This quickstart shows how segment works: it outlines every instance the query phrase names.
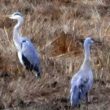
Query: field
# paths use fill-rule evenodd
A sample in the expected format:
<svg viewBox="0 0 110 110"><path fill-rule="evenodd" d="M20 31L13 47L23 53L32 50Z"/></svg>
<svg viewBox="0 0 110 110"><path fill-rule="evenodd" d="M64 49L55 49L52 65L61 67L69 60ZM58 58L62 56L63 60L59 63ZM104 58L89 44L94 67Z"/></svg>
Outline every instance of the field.
<svg viewBox="0 0 110 110"><path fill-rule="evenodd" d="M94 76L94 84L92 89L89 95L90 101L88 106L88 110L110 110L110 43L110 0L0 0L0 110L72 110L69 101L70 80L74 73L77 72L83 61L84 56L83 51L83 40L89 35L101 44L94 44L91 49L91 65L93 70ZM31 39L38 51L41 60L41 64L42 72L41 79L37 79L32 72L25 70L19 62L16 49L13 43L12 35L13 28L17 21L13 21L6 17L7 15L11 14L16 11L20 11L24 15L25 19L22 29L22 33L26 36ZM83 110L87 109L87 105L83 102L80 109ZM73 109L78 110L78 108Z"/></svg>

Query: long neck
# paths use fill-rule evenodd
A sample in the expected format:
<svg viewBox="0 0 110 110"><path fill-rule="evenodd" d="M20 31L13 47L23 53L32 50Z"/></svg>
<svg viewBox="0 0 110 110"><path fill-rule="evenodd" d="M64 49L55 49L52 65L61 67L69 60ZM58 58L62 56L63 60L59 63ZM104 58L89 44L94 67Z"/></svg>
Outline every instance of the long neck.
<svg viewBox="0 0 110 110"><path fill-rule="evenodd" d="M23 19L19 19L13 30L13 40L15 45L18 50L20 49L21 44L21 40L22 36L20 30L23 23Z"/></svg>
<svg viewBox="0 0 110 110"><path fill-rule="evenodd" d="M18 41L20 34L21 36L20 29L23 23L23 20L18 20L18 21L14 28L13 33L13 38L16 42L17 39Z"/></svg>
<svg viewBox="0 0 110 110"><path fill-rule="evenodd" d="M85 51L83 64L82 65L81 67L82 69L90 66L90 46L84 46L84 51Z"/></svg>

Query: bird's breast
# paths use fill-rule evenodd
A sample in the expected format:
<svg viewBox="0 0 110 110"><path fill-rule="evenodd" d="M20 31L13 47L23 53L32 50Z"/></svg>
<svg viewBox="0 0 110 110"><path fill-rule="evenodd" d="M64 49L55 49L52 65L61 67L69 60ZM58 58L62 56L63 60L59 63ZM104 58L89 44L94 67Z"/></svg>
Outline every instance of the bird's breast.
<svg viewBox="0 0 110 110"><path fill-rule="evenodd" d="M22 59L22 54L19 50L18 52L18 57L21 64L24 65L24 63Z"/></svg>
<svg viewBox="0 0 110 110"><path fill-rule="evenodd" d="M14 42L15 48L16 46L17 51L21 51L21 43L19 42L15 42L17 41L13 40Z"/></svg>

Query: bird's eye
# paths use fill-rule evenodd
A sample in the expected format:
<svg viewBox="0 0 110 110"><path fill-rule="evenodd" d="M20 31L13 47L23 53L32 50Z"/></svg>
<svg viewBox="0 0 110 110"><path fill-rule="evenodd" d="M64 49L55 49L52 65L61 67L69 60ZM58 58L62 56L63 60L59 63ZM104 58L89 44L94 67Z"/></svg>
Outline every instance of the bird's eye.
<svg viewBox="0 0 110 110"><path fill-rule="evenodd" d="M13 15L17 15L21 16L21 14L20 13L16 13Z"/></svg>
<svg viewBox="0 0 110 110"><path fill-rule="evenodd" d="M16 13L15 15L21 15L17 13Z"/></svg>

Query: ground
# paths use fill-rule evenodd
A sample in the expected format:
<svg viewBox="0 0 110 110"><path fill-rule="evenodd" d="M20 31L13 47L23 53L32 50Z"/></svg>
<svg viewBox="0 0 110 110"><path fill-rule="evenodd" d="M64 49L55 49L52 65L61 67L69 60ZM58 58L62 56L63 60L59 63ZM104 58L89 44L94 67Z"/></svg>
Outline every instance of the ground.
<svg viewBox="0 0 110 110"><path fill-rule="evenodd" d="M77 72L83 61L84 56L83 51L83 42L85 37L90 36L96 41L101 42L98 44L94 44L91 50L91 65L93 70L94 76L94 84L92 90L90 91L89 98L90 100L88 105L84 102L82 102L80 109L82 110L88 109L89 110L110 110L110 53L110 17L110 0L24 0L10 0L1 0L0 3L0 58L0 110L5 110L3 109L12 110L73 110L69 103L69 99L70 81L72 76ZM23 35L31 39L31 40L37 49L38 50L41 61L42 74L40 79L37 79L32 72L25 70L19 62L16 49L13 43L12 36L12 31L16 21L13 21L6 17L16 11L20 11L24 16L25 20L23 25L22 30ZM73 108L74 110L78 110L79 108Z"/></svg>

